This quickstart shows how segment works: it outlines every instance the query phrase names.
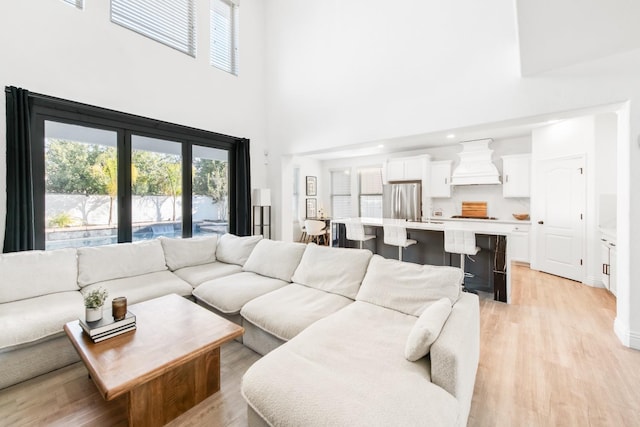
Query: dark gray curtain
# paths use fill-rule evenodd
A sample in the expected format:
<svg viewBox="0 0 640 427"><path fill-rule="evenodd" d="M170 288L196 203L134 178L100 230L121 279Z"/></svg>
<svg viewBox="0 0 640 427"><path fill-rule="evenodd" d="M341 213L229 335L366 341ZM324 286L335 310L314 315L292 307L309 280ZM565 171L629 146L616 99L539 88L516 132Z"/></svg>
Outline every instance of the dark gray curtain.
<svg viewBox="0 0 640 427"><path fill-rule="evenodd" d="M5 233L3 252L11 252L33 250L35 245L34 205L31 146L29 91L14 87L5 88L6 96L6 165L7 207Z"/></svg>
<svg viewBox="0 0 640 427"><path fill-rule="evenodd" d="M229 232L241 236L246 236L251 234L251 191L250 164L250 141L247 139L238 139L235 144L231 154L233 163L233 175L230 180L230 213Z"/></svg>

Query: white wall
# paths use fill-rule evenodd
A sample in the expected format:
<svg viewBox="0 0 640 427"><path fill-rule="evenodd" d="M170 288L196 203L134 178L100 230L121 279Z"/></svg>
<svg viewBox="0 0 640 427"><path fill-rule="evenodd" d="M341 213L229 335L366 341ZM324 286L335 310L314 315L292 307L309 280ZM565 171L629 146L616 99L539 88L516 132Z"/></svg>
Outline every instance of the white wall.
<svg viewBox="0 0 640 427"><path fill-rule="evenodd" d="M640 258L640 223L632 219L640 217L640 168L631 166L640 164L640 78L640 51L632 50L526 78L521 78L515 4L512 0L433 2L398 0L392 8L383 0L353 0L348 2L299 0L271 0L266 4L267 38L268 137L279 144L270 148L280 164L269 171L271 183L282 185L281 167L285 161L282 155L431 132L629 101L618 142L618 241L620 278L616 332L622 341L640 348L640 282L631 282L631 277L640 277L640 264L630 262ZM601 14L592 21L609 27L618 15ZM582 25L566 20L567 32ZM289 219L282 215L277 220L286 223ZM574 21L580 21L581 15L576 13Z"/></svg>
<svg viewBox="0 0 640 427"><path fill-rule="evenodd" d="M316 199L318 209L325 208L321 195L325 190L321 175L322 171L320 161L306 157L294 157L292 160L293 168L300 168L298 184L299 194L298 203L295 212L291 212L292 218L293 239L298 239L300 235L300 225L299 220L305 221L306 215L306 198ZM306 176L316 177L317 189L317 196L307 196L306 191Z"/></svg>
<svg viewBox="0 0 640 427"><path fill-rule="evenodd" d="M617 126L618 116L614 113L596 115L594 124L595 128L595 194L597 210L597 225L600 227L616 229L616 210L617 190L616 186L617 164L617 139L618 133Z"/></svg>
<svg viewBox="0 0 640 427"><path fill-rule="evenodd" d="M264 73L264 17L263 2L255 0L242 1L240 75L236 77L208 65L208 38L209 0L197 0L197 58L189 56L110 22L108 1L86 1L84 10L79 10L59 0L36 0L27 2L0 2L0 49L2 56L0 70L0 85L17 86L35 92L188 126L251 139L251 158L260 158L266 146L266 131ZM5 106L3 101L0 106L0 237L4 232L6 203L5 178L6 139ZM252 182L266 182L266 168L260 161L252 163Z"/></svg>

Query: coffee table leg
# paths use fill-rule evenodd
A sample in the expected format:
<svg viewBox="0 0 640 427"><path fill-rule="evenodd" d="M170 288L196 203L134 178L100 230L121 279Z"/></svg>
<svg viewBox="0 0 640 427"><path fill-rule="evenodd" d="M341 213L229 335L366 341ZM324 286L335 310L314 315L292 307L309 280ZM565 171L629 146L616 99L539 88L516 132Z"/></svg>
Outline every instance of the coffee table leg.
<svg viewBox="0 0 640 427"><path fill-rule="evenodd" d="M129 392L129 426L159 426L163 425L180 415L220 389L220 349L218 348L197 358L177 366L160 376L136 387Z"/></svg>

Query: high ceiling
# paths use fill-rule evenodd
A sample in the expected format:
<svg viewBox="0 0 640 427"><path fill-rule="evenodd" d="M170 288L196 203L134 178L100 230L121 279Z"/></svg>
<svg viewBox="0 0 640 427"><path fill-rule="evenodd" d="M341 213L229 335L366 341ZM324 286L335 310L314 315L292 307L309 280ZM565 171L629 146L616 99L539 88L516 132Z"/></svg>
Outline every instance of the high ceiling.
<svg viewBox="0 0 640 427"><path fill-rule="evenodd" d="M611 104L596 107L512 120L454 129L450 129L432 133L406 136L357 144L295 154L320 160L326 160L402 152L456 144L463 141L491 138L495 140L521 137L530 135L533 129L551 124L561 120L583 116L611 112L616 112L622 104Z"/></svg>
<svg viewBox="0 0 640 427"><path fill-rule="evenodd" d="M520 51L521 73L526 76L617 54L622 52L640 48L640 26L637 21L640 14L640 2L625 0L535 0L516 0L518 38Z"/></svg>

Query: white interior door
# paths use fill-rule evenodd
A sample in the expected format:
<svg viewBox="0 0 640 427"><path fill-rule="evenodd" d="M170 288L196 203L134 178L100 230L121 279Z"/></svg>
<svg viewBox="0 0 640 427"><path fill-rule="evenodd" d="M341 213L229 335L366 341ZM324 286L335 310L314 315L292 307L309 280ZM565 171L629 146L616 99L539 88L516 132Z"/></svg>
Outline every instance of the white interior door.
<svg viewBox="0 0 640 427"><path fill-rule="evenodd" d="M541 161L538 168L539 174L538 178L543 191L539 192L540 209L536 209L539 217L533 219L537 240L537 261L536 269L552 274L579 281L583 280L584 275L583 260L585 196L584 157L576 157Z"/></svg>

